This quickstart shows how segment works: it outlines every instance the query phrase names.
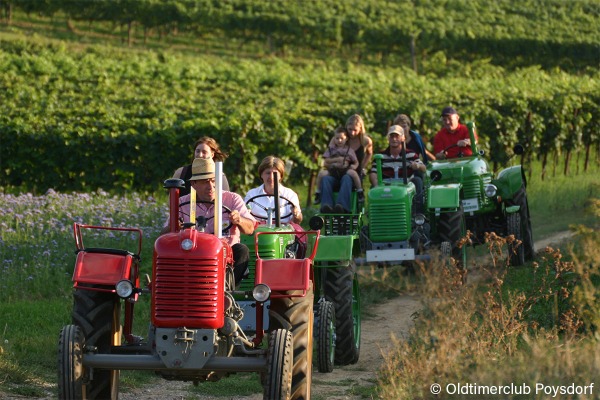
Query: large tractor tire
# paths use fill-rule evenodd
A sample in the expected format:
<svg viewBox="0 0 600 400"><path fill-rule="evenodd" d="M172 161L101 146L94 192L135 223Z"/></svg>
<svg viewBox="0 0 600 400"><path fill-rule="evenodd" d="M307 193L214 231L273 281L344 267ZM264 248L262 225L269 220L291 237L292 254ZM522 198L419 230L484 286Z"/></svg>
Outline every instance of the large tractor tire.
<svg viewBox="0 0 600 400"><path fill-rule="evenodd" d="M278 329L271 332L269 336L269 343L267 365L267 373L265 378L263 400L286 400L290 398L292 377L293 355L293 337L290 331L282 329Z"/></svg>
<svg viewBox="0 0 600 400"><path fill-rule="evenodd" d="M520 214L517 213L507 214L506 225L507 236L513 235L515 240L515 241L509 244L508 249L511 266L522 266L525 262L525 252L524 243L522 235L521 225L522 223L521 219Z"/></svg>
<svg viewBox="0 0 600 400"><path fill-rule="evenodd" d="M298 399L309 400L311 396L312 370L313 342L313 329L314 319L313 310L314 294L311 286L304 297L276 298L271 298L271 306L269 310L269 326L271 330L278 329L284 329L292 332L293 338L293 357L292 380L291 399L294 400ZM290 291L289 294L299 294L299 291Z"/></svg>
<svg viewBox="0 0 600 400"><path fill-rule="evenodd" d="M111 293L85 290L77 290L74 294L74 306L72 316L72 322L81 328L87 348L95 347L98 353L109 353L112 346L117 346L121 344L122 329L120 319L121 303L118 297ZM109 399L114 400L118 399L120 370L114 370L94 369L93 373L86 377L84 388L85 399Z"/></svg>
<svg viewBox="0 0 600 400"><path fill-rule="evenodd" d="M335 309L333 303L325 300L318 303L318 309L316 318L317 324L317 365L319 372L328 373L333 371L335 357L336 331Z"/></svg>
<svg viewBox="0 0 600 400"><path fill-rule="evenodd" d="M83 350L85 343L83 334L78 326L74 325L67 325L61 330L59 338L58 359L58 398L68 400L82 399L84 384Z"/></svg>
<svg viewBox="0 0 600 400"><path fill-rule="evenodd" d="M351 261L347 267L333 268L327 268L325 287L325 298L333 303L335 308L336 326L335 364L344 365L353 364L358 361L360 353L361 329L360 304L360 298L358 282L354 261Z"/></svg>
<svg viewBox="0 0 600 400"><path fill-rule="evenodd" d="M522 245L524 252L525 261L530 261L534 259L535 255L535 250L531 222L531 218L528 203L525 185L522 185L518 192L514 195L513 199L508 201L509 205L518 205L520 208L519 212L521 227Z"/></svg>
<svg viewBox="0 0 600 400"><path fill-rule="evenodd" d="M440 237L442 255L447 251L445 242L449 243L451 247L451 254L453 258L459 262L462 268L466 268L466 246L459 247L458 245L460 241L466 233L464 212L462 206L457 211L442 213L439 218L437 231Z"/></svg>

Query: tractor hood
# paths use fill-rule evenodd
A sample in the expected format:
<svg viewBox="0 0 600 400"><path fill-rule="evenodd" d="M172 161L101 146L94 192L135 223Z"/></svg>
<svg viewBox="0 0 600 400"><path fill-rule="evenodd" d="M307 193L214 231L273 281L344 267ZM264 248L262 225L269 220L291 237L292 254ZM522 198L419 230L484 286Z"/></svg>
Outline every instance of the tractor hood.
<svg viewBox="0 0 600 400"><path fill-rule="evenodd" d="M441 174L441 178L440 182L451 183L461 182L466 179L476 176L491 174L487 161L480 157L466 157L440 161L433 161L428 164L427 172L430 177L433 171L439 171Z"/></svg>

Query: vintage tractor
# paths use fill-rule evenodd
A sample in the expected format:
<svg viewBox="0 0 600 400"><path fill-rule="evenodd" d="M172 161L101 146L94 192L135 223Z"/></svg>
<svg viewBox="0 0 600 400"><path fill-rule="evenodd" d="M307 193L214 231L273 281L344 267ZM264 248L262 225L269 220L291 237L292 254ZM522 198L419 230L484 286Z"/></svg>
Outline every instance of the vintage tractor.
<svg viewBox="0 0 600 400"><path fill-rule="evenodd" d="M386 161L385 167L393 169L395 175L390 178L383 178L382 168L383 156L377 153L374 157L377 169L377 180L378 184L370 189L367 196L367 208L366 217L362 226L360 241L362 250L365 254L365 262L369 263L386 264L409 264L414 261L430 261L428 251L433 244L437 243L441 246L446 247L450 245L445 236L437 237L432 236L431 229L423 210L417 214L415 205L417 196L424 197L424 193L418 193L415 185L407 176L406 150L402 148L402 157L395 161ZM458 222L460 227L465 225Z"/></svg>
<svg viewBox="0 0 600 400"><path fill-rule="evenodd" d="M320 233L316 231L301 232L311 238L307 243L306 257L298 259L277 258L256 260L254 284L247 290L234 287L231 246L217 235L207 234L194 222L179 227L179 191L183 186L183 180L171 179L164 182L169 192L170 217L169 232L159 237L154 246L152 273L145 287L140 287L141 230L134 228L115 228L74 224L77 257L74 273L74 305L71 324L61 330L58 348L58 390L60 399L118 399L120 370L150 370L168 380L200 382L217 380L235 372L260 372L265 399L310 399L313 344L313 261L317 251ZM89 237L108 230L112 235L121 232L139 237L136 252L114 248L86 247L83 231L91 231ZM151 298L149 329L146 340L132 334L135 302L148 293ZM236 301L237 296L254 299L256 312L255 329L251 337L239 326L245 312ZM269 300L271 305L268 314L269 332L263 329L264 303ZM217 190L216 209L220 210L221 192ZM220 232L221 221L215 221L215 232ZM264 234L258 234L253 249Z"/></svg>
<svg viewBox="0 0 600 400"><path fill-rule="evenodd" d="M360 254L359 232L363 217L362 202L358 201L357 192L352 192L351 199L352 208L348 214L335 214L321 213L311 219L311 230L320 229L321 233L319 248L315 257L315 291L318 295L334 305L335 325L335 337L331 338L335 344L334 356L335 364L340 365L354 364L359 361L361 338L361 315L359 282L355 258Z"/></svg>
<svg viewBox="0 0 600 400"><path fill-rule="evenodd" d="M428 165L428 178L426 182L430 224L433 232L442 236L447 234L454 247L456 243L454 238L461 235L453 230L459 223L458 213L464 213L465 228L471 233L471 240L474 245L484 243L486 232L493 232L504 237L513 236L515 240L508 243L511 265L519 266L532 259L535 254L530 215L526 192L526 177L521 165L510 166L497 173L495 177L482 151L478 151L475 138L475 122L467 122L471 138L471 147L473 156L463 157L460 153L458 158L434 161ZM515 155L523 153L523 147L518 144L512 149ZM444 210L458 210L457 214L444 217Z"/></svg>
<svg viewBox="0 0 600 400"><path fill-rule="evenodd" d="M242 243L251 244L257 243L257 250L255 255L251 255L249 266L249 277L253 277L255 273L255 264L257 259L287 258L292 259L303 258L306 251L306 233L289 223L282 223L281 220L288 220L291 214L281 215L281 211L288 204L292 204L291 200L279 195L279 186L277 176L274 181L274 195L262 194L248 199L246 203L252 215L261 223L256 229L254 235L242 235ZM334 304L326 299L320 291L314 300L314 334L316 341L316 364L319 372L332 372L334 364L335 332L335 313ZM248 332L253 332L255 328L255 302L240 298L238 303L245 311L245 317L239 324ZM273 198L273 207L265 207L259 200L264 197ZM314 230L319 230L323 220L317 219L310 222ZM252 280L247 280L239 286L250 291ZM270 309L270 303L266 301L265 306ZM265 319L264 323L267 327L269 321Z"/></svg>
<svg viewBox="0 0 600 400"><path fill-rule="evenodd" d="M406 166L405 158L387 165L396 171L394 178L382 180L380 156L376 155L379 185L369 190L365 224L361 229L361 246L366 255L366 262L377 262L401 263L429 259L428 249L435 245L445 255L451 255L462 267L466 266L466 247L460 244L469 229L473 244L483 243L486 232L495 232L501 236L514 235L516 241L510 242L509 251L512 265L521 265L527 260L532 258L534 253L529 212L525 190L525 177L521 166L513 166L500 171L495 179L482 152L477 151L474 133L474 123L468 123L474 156L429 162L424 182L424 210L423 214L415 212L414 200L417 195L414 184L408 181L405 174ZM515 153L523 152L522 146L516 145Z"/></svg>

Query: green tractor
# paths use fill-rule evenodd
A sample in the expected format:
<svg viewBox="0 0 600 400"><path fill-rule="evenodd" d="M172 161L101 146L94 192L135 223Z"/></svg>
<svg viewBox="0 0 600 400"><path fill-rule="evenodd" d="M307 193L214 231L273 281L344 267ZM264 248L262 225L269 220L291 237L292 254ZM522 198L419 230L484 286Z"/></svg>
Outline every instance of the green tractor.
<svg viewBox="0 0 600 400"><path fill-rule="evenodd" d="M456 209L464 214L465 228L471 232L471 240L474 245L485 243L485 233L492 232L504 237L512 235L515 240L509 243L510 265L519 266L534 258L535 253L529 208L527 198L525 173L521 165L510 166L494 174L483 155L483 151L478 151L475 139L475 122L467 122L471 138L471 147L473 156L461 157L460 152L458 158L431 162L428 167L428 178L425 184L427 191L427 205L430 212L430 221L433 232L442 235L447 232L452 235L451 226L456 226L458 220L442 217L443 210ZM515 155L523 154L524 149L518 143L513 149ZM452 240L453 246L457 243Z"/></svg>
<svg viewBox="0 0 600 400"><path fill-rule="evenodd" d="M314 260L316 289L315 294L329 302L333 303L335 316L335 364L342 365L356 364L360 355L361 331L361 318L360 293L357 269L355 259L360 253L359 234L363 216L363 205L358 200L357 193L353 191L351 200L352 208L348 214L321 213L311 219L310 229L321 231L320 244Z"/></svg>
<svg viewBox="0 0 600 400"><path fill-rule="evenodd" d="M417 212L415 205L417 196L424 198L424 193L418 193L415 185L407 176L407 165L405 149L403 149L401 158L396 161L385 161L385 167L394 169L394 176L389 178L383 178L383 156L379 154L374 155L377 172L378 185L370 189L367 196L367 210L365 219L360 231L360 244L366 258L360 260L367 263L375 263L380 265L391 264L403 264L408 265L415 261L430 261L428 250L436 242L445 247L451 247L452 237L441 229L437 232L442 236L432 235L432 230L426 216L427 211ZM456 206L454 208L448 207L440 211L441 218L452 220L456 219L456 242L464 233L464 223L461 219L460 207ZM465 254L454 254L463 258Z"/></svg>
<svg viewBox="0 0 600 400"><path fill-rule="evenodd" d="M251 287L255 277L255 269L257 260L282 259L303 259L307 250L312 248L313 244L306 242L309 238L295 227L290 224L282 223L281 220L286 220L290 215L280 215L280 203L284 206L292 201L279 195L278 181L275 177L275 196L263 194L247 200L247 205L254 217L265 222L257 227L253 235L241 235L241 242L245 244L251 249L255 249L255 252L250 251L249 276L241 282L240 289L243 291ZM319 372L332 372L335 361L336 331L336 316L334 303L324 295L323 280L315 277L323 274L315 269L314 308L314 336L316 342L314 359ZM247 331L254 331L256 321L256 302L251 300L239 298L238 302L244 311L244 316L239 325ZM273 197L274 207L266 208L256 201L261 197ZM320 230L323 225L322 219L317 218L311 221L311 227L316 226L316 230ZM267 216L265 221L264 215L251 211L257 207L262 208ZM263 326L268 327L268 313L264 313ZM265 306L270 310L270 303Z"/></svg>
<svg viewBox="0 0 600 400"><path fill-rule="evenodd" d="M468 125L471 136L473 156L430 162L425 176L423 193L417 193L415 185L406 178L406 162L405 157L400 161L385 166L395 168L395 178L382 179L381 155L374 156L377 167L379 184L369 191L365 223L361 228L361 247L366 256L366 262L377 263L401 263L430 260L428 250L434 246L439 248L444 256L452 256L462 267L466 266L466 246L460 245L468 230L473 244L484 243L486 232L494 232L501 236L514 235L515 240L509 244L509 254L512 265L520 265L534 257L534 251L529 209L527 204L525 175L521 166L513 166L500 171L495 177L483 155L476 147L474 134L475 126L471 121ZM416 213L413 200L420 195L424 198L424 213ZM518 144L514 149L515 154L522 154L523 148Z"/></svg>

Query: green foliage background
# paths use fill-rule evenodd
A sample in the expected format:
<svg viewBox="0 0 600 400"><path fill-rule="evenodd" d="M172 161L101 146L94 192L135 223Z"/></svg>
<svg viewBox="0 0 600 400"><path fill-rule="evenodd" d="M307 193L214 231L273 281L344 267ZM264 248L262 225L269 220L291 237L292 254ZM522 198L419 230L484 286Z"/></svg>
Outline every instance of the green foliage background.
<svg viewBox="0 0 600 400"><path fill-rule="evenodd" d="M245 43L267 40L270 48L253 56L211 55L206 52L101 46L20 36L0 40L0 187L44 193L49 187L58 190L155 190L178 167L191 161L193 141L204 135L215 137L230 156L223 165L234 190L244 191L257 182L256 168L263 156L275 154L296 164L288 183L306 186L333 129L355 113L361 113L378 148L384 145L383 131L398 112L408 113L427 142L439 128L439 111L449 103L457 108L463 120L476 120L482 147L495 164L505 161L516 141L525 144L527 157L545 157L584 151L586 164L598 161L600 137L599 15L592 2L528 1L492 3L481 1L346 2L316 1L304 8L298 2L120 1L101 2L4 0L0 5L11 5L15 17L21 11L78 21L106 29L107 23L143 27L145 37L157 32L197 45L196 37L210 37L245 48ZM412 68L407 57L407 38L416 38L418 73ZM314 50L312 58L294 57L289 53ZM334 53L322 59L319 51ZM576 16L579 24L565 23Z"/></svg>

